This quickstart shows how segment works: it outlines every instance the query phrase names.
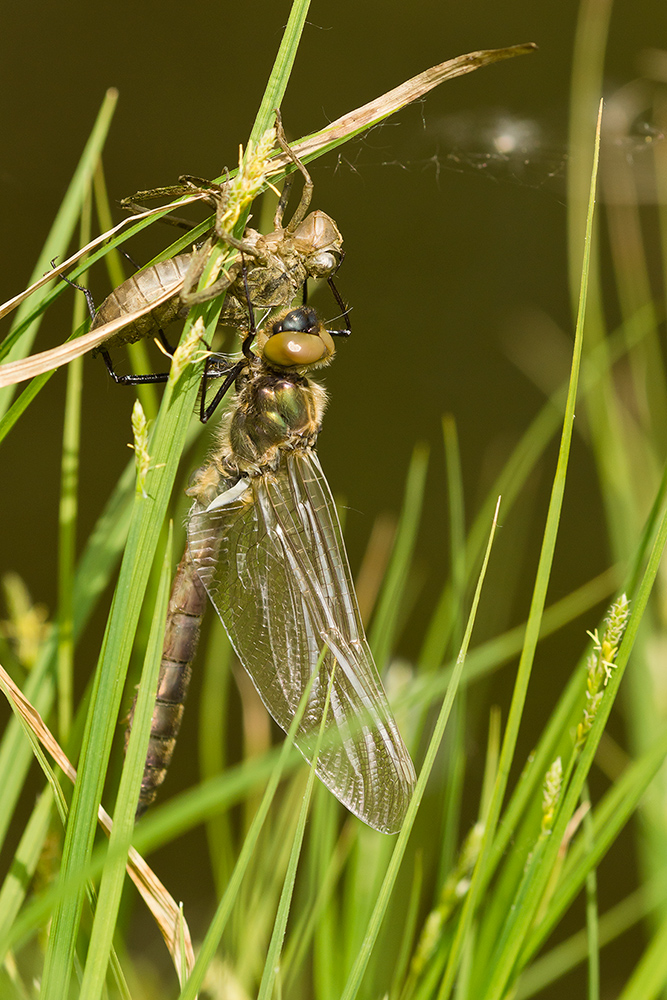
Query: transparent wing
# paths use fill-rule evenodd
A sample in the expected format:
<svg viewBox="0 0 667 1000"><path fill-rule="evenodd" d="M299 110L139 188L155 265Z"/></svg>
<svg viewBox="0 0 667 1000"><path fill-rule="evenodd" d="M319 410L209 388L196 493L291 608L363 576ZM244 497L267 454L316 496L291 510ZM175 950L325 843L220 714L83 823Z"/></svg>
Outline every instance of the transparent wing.
<svg viewBox="0 0 667 1000"><path fill-rule="evenodd" d="M325 740L316 765L317 774L346 807L375 829L389 833L400 829L415 781L414 769L391 712L363 629L334 502L315 452L284 452L278 470L245 480L221 495L206 509L195 507L188 526L189 547L196 570L222 620L238 656L251 677L267 709L284 731L288 729L313 672L317 672L296 742L307 759L322 718L331 676L334 671Z"/></svg>

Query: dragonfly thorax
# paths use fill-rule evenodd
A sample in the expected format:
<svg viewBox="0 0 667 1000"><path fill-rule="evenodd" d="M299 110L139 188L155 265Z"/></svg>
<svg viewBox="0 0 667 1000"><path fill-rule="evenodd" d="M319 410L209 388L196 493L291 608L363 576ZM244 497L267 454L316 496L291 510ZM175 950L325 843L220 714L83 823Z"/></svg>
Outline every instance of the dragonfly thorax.
<svg viewBox="0 0 667 1000"><path fill-rule="evenodd" d="M228 432L229 450L226 459L227 467L253 473L276 464L281 450L313 446L319 430L326 397L322 387L295 373L279 375L267 370L248 381L239 394L237 407L230 420Z"/></svg>

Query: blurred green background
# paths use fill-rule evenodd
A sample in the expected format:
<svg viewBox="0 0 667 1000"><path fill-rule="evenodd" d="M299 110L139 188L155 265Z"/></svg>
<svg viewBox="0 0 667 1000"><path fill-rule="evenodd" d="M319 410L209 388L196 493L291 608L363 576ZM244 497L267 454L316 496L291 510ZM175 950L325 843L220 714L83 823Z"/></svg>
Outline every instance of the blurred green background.
<svg viewBox="0 0 667 1000"><path fill-rule="evenodd" d="M577 3L510 1L504 4L314 2L282 113L289 138L296 140L432 65L465 52L534 40L540 51L444 84L370 133L313 164L314 206L332 215L343 233L347 256L339 277L339 289L352 306L353 337L342 345L325 381L332 397L318 451L335 495L344 497L350 558L356 572L376 515L399 510L410 452L418 440L431 444L432 460L414 584L414 610L400 638L400 654L411 658L449 570L441 417L455 415L460 441L469 519L544 397L566 373L573 324L568 290L565 198L569 88ZM181 4L149 1L142 4L14 6L4 11L0 64L3 152L0 168L0 195L3 230L0 302L23 289L109 85L121 95L103 159L112 200L190 173L212 178L237 161L239 143L246 142L289 10L288 2ZM36 601L55 606L55 535L65 376L58 372L2 446L2 530L0 569L20 572ZM483 601L475 637L476 642L525 619L555 456L553 449L508 518L503 518L491 565L493 603ZM91 527L127 459L133 391L112 385L100 360L85 360L84 431L81 477L81 536ZM550 600L568 592L608 566L595 467L580 437L575 443ZM649 0L613 8L604 85L610 107L647 66L647 51L665 43L665 4ZM579 653L590 618L544 644L530 723L536 733ZM638 99L635 119L618 133L617 147L640 177L651 143L662 139ZM207 874L189 866L199 834L192 834L170 887L196 910L190 887L200 884L202 909L208 906ZM198 714L191 703L165 795L192 783L187 746L192 745ZM36 349L54 347L68 336L72 302L64 295L42 325ZM171 230L153 227L129 248L136 260L146 261L172 240ZM78 662L82 683L94 664L101 636L92 625ZM510 682L501 674L484 697L505 706ZM109 289L101 267L89 281L99 303ZM469 753L483 765L483 750L472 727ZM333 314L330 298L321 292L314 304ZM526 729L524 755L535 735ZM483 740L487 708L480 713Z"/></svg>

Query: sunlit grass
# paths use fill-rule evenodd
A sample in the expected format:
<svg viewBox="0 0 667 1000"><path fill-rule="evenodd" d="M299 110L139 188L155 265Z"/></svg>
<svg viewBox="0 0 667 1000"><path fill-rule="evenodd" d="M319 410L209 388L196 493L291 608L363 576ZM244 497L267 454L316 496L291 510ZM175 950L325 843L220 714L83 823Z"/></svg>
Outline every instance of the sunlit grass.
<svg viewBox="0 0 667 1000"><path fill-rule="evenodd" d="M231 678L229 647L218 629L197 661L206 682L201 710L201 784L153 809L132 835L134 796L151 712L146 698L139 702L133 738L114 810L114 835L93 849L96 816L137 628L146 633L143 692L155 681L166 596L170 543L163 525L182 449L197 433L191 420L198 383L194 374L169 387L152 430L139 487L130 462L74 569L70 536L75 519L78 378L72 374L65 439L61 529L61 601L58 628L45 637L39 616L17 602L3 665L76 762L80 774L73 800L65 781L61 824L48 783L18 835L14 863L0 888L1 997L37 996L32 980L43 979L42 997L99 996L115 996L152 997L152 977L133 948L128 912L118 908L129 839L144 854L203 822L218 907L196 948L195 974L188 973L188 908L171 929L184 999L205 986L212 997L390 997L394 1000L458 997L485 1000L535 996L575 967L581 970L582 995L597 997L605 990L604 947L645 918L653 935L622 994L624 998L659 996L667 982L663 937L665 837L663 764L667 739L655 650L664 647L663 606L652 596L667 532L664 464L667 388L655 322L665 307L654 302L647 273L654 264L637 238L639 205L611 201L603 215L611 240L621 320L614 331L604 325L606 287L600 276L588 165L586 178L578 177L571 188L573 283L590 294L580 300L570 382L552 395L523 436L466 531L459 449L453 418L444 421L451 576L437 597L414 664L394 661L396 636L410 609L410 576L423 499L429 488L426 451L418 444L406 480L405 497L382 584L367 602L375 608L368 631L402 732L422 777L405 828L396 839L375 833L346 813L284 740L273 748L266 731L247 741L243 761L226 767L225 736ZM532 600L524 625L476 646L473 627L498 494L506 517L552 440L561 442ZM605 510L611 569L553 604L546 604L575 414L586 415ZM515 758L537 640L576 619L582 623L580 656L528 760ZM484 772L468 773L465 748L465 691L515 657L520 657L508 719L490 707ZM626 899L599 911L595 874L617 837L640 812L645 835L638 852L641 885ZM34 750L20 721L13 717L0 744L0 842L4 843L27 781ZM102 592L118 573L118 584L96 675L84 699L75 701L70 674L73 649ZM628 728L627 767L591 799L587 777L597 772L596 752L620 687ZM93 177L110 109L106 106L64 209L65 223L41 256L64 253ZM594 59L574 93L573 138L594 151L594 115L579 125L584 99L596 85ZM552 948L548 940L577 898L586 896L586 926ZM267 126L290 71L286 61L272 79L253 134ZM475 822L462 828L462 790L466 778L479 791ZM159 996L177 996L179 980L161 964ZM244 731L253 734L252 699L241 697ZM578 54L585 61L589 25L583 17ZM623 177L602 175L602 194ZM86 894L87 879L98 886L99 903ZM96 189L104 220L103 185L97 172ZM604 600L608 610L600 621L593 611ZM203 310L212 329L217 317Z"/></svg>

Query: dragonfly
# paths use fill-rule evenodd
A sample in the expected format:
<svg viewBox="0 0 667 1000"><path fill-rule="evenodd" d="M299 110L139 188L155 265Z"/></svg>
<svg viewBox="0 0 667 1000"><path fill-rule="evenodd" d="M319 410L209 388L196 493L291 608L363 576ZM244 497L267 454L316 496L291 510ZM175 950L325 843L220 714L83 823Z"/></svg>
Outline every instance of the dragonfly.
<svg viewBox="0 0 667 1000"><path fill-rule="evenodd" d="M308 686L312 684L296 735L296 744L308 760L329 699L324 742L314 764L318 777L350 811L376 830L389 834L400 830L415 782L414 767L389 706L363 626L334 501L316 453L316 443L326 405L326 392L310 373L330 363L335 353L334 337L350 334L348 315L345 330L326 330L315 310L307 306L289 309L255 331L252 304L248 302L250 321L239 362L221 364L218 400L232 387L237 390L218 445L194 476L187 493L195 500L187 523L187 546L173 583L148 754L137 813L141 815L156 796L173 754L202 617L209 599L216 609L234 649L271 716L287 732Z"/></svg>
<svg viewBox="0 0 667 1000"><path fill-rule="evenodd" d="M222 228L221 222L227 203L228 183L218 184L183 174L178 185L138 193L120 203L126 208L142 209L135 201L153 197L192 193L204 194L216 209L215 234L189 252L177 255L142 270L119 285L96 310L88 289L64 278L85 293L92 320L91 331L140 309L174 289L174 293L153 310L138 317L94 349L93 355L101 355L112 378L119 384L131 385L166 382L169 376L167 372L126 375L116 374L109 351L147 337L159 338L167 354L174 354L164 334L164 328L187 314L191 306L205 302L227 292L218 322L239 329L248 324L246 288L250 289L252 306L272 311L288 308L301 291L305 292L309 278L327 280L340 306L341 302L333 279L343 259L342 237L334 220L320 209L308 213L314 186L308 170L286 141L280 113L276 111L276 141L305 179L300 200L289 222L283 223L294 175L287 176L274 216L272 232L265 235L248 227L241 241ZM216 240L236 249L241 256L210 286L200 291L196 286ZM246 259L252 263L244 268Z"/></svg>

